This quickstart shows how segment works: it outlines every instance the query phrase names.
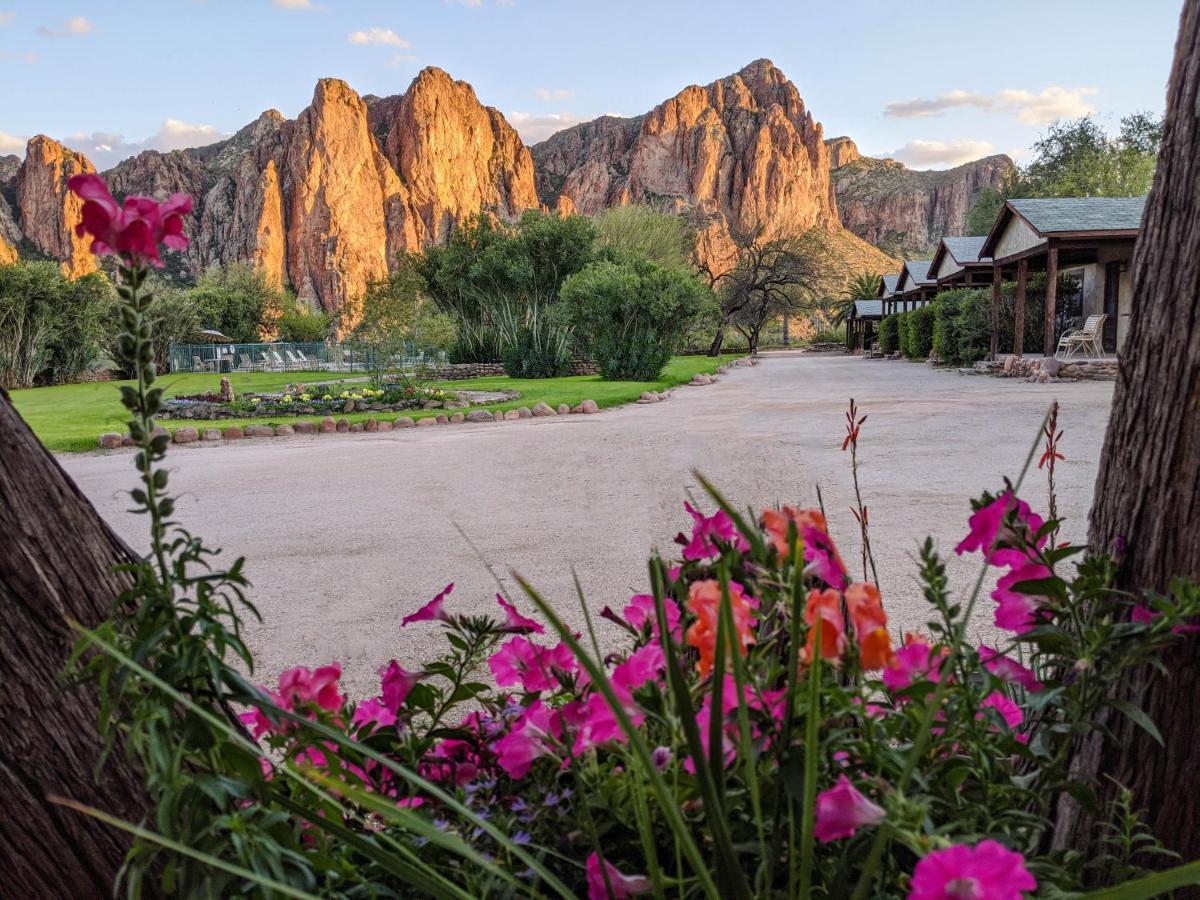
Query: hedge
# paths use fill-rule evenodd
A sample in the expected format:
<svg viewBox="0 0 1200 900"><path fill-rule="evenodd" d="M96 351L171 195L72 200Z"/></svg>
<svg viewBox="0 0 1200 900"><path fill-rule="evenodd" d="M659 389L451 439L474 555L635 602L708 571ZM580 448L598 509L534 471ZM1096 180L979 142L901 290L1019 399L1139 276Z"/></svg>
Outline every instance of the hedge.
<svg viewBox="0 0 1200 900"><path fill-rule="evenodd" d="M893 314L882 317L879 328L879 339L881 352L887 355L894 353L899 347L899 314Z"/></svg>

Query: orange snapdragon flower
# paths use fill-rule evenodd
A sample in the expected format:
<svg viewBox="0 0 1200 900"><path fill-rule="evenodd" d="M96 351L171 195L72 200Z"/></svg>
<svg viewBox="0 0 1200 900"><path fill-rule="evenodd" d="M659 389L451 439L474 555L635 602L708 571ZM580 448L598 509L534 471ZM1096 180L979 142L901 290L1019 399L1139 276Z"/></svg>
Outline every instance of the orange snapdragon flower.
<svg viewBox="0 0 1200 900"><path fill-rule="evenodd" d="M841 595L837 590L831 589L819 590L814 588L808 595L804 616L805 620L809 627L806 649L806 659L811 661L814 657L818 622L821 632L821 657L826 660L839 660L846 648L845 623L841 611Z"/></svg>
<svg viewBox="0 0 1200 900"><path fill-rule="evenodd" d="M857 582L850 585L845 592L847 608L859 642L863 669L878 670L890 665L893 655L890 638L887 628L887 616L882 606L880 591L874 583Z"/></svg>
<svg viewBox="0 0 1200 900"><path fill-rule="evenodd" d="M774 547L781 556L786 556L789 551L788 539L789 523L795 523L798 539L803 540L805 527L812 527L827 535L827 526L825 518L819 509L798 509L785 505L781 509L765 509L762 515L762 523Z"/></svg>
<svg viewBox="0 0 1200 900"><path fill-rule="evenodd" d="M721 600L720 582L712 578L691 583L687 608L697 618L687 629L686 643L699 651L698 671L703 677L711 672L715 658ZM753 614L757 607L757 601L745 593L744 588L739 583L730 581L728 585L732 618L737 637L736 644L743 657L756 640L753 629L757 622Z"/></svg>

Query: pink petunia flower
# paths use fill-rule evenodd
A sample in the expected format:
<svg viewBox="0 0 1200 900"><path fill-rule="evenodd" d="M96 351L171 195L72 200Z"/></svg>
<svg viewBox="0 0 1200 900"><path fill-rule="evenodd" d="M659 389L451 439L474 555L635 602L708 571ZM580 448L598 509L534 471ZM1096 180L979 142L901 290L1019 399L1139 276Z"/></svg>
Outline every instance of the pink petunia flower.
<svg viewBox="0 0 1200 900"><path fill-rule="evenodd" d="M622 900L651 891L653 887L649 879L644 876L632 876L623 874L614 866L606 861L602 861L596 852L592 852L587 861L586 868L589 900Z"/></svg>
<svg viewBox="0 0 1200 900"><path fill-rule="evenodd" d="M370 724L378 729L395 725L398 720L394 710L389 709L387 705L378 698L371 698L358 703L351 720L352 725L356 730Z"/></svg>
<svg viewBox="0 0 1200 900"><path fill-rule="evenodd" d="M411 672L403 669L396 660L392 660L378 671L381 678L381 699L383 706L393 714L397 714L411 690L426 675L422 672Z"/></svg>
<svg viewBox="0 0 1200 900"><path fill-rule="evenodd" d="M67 187L84 201L80 221L75 228L77 236L91 235L93 239L90 249L96 255L118 254L128 262L163 266L158 249L160 244L173 249L184 249L189 241L183 234L183 217L192 211L192 198L184 194L175 194L162 204L148 197L130 196L119 207L103 179L93 173L72 176Z"/></svg>
<svg viewBox="0 0 1200 900"><path fill-rule="evenodd" d="M520 684L526 692L531 693L558 688L561 683L556 673L571 674L577 669L578 664L568 646L561 642L552 650L538 646L521 637L514 637L499 648L487 661L499 687L510 687Z"/></svg>
<svg viewBox="0 0 1200 900"><path fill-rule="evenodd" d="M1042 690L1044 686L1036 677L1033 671L1018 662L994 649L985 645L979 645L978 650L981 661L989 672L1003 680L1012 682L1019 685L1029 692L1036 692Z"/></svg>
<svg viewBox="0 0 1200 900"><path fill-rule="evenodd" d="M1053 578L1053 573L1048 567L1032 561L1027 561L1013 568L1005 575L998 580L996 588L991 595L998 605L995 611L994 620L997 627L1023 634L1033 629L1037 623L1037 613L1046 598L1013 590L1017 583Z"/></svg>
<svg viewBox="0 0 1200 900"><path fill-rule="evenodd" d="M513 725L508 733L491 746L497 755L497 762L510 778L518 780L527 775L535 760L542 756L554 754L553 740L561 736L561 719L539 700L531 704Z"/></svg>
<svg viewBox="0 0 1200 900"><path fill-rule="evenodd" d="M454 588L454 584L450 583L432 600L414 613L402 618L401 627L406 627L409 623L425 621L438 621L447 622L451 621L451 617L444 609L445 600Z"/></svg>
<svg viewBox="0 0 1200 900"><path fill-rule="evenodd" d="M886 688L892 692L900 692L920 680L939 682L941 658L931 660L932 646L920 635L910 633L905 636L905 642L895 653L890 665L882 671L882 679ZM902 702L908 698L900 698Z"/></svg>
<svg viewBox="0 0 1200 900"><path fill-rule="evenodd" d="M287 703L287 708L291 709L298 705L311 703L330 712L340 710L345 698L339 693L340 665L335 662L311 671L308 667L295 667L282 673L279 679L279 694Z"/></svg>
<svg viewBox="0 0 1200 900"><path fill-rule="evenodd" d="M819 793L816 802L816 814L815 837L822 843L853 836L859 828L878 824L884 817L885 811L856 789L846 775L842 774L833 788Z"/></svg>
<svg viewBox="0 0 1200 900"><path fill-rule="evenodd" d="M653 641L635 651L623 662L616 666L610 679L614 686L631 691L654 679L665 667L665 656L661 644Z"/></svg>
<svg viewBox="0 0 1200 900"><path fill-rule="evenodd" d="M515 607L504 599L502 595L496 594L496 600L506 614L506 630L515 633L531 633L544 634L544 627L535 620L520 615Z"/></svg>
<svg viewBox="0 0 1200 900"><path fill-rule="evenodd" d="M993 691L980 704L980 710L990 708L995 710L1003 719L1010 730L1015 730L1024 722L1024 715L1021 709L1016 703L1001 692ZM981 711L976 717L981 719L985 716Z"/></svg>
<svg viewBox="0 0 1200 900"><path fill-rule="evenodd" d="M974 849L966 845L958 845L929 853L919 861L913 873L908 900L1020 900L1024 892L1037 890L1037 883L1026 867L1024 857L993 840L983 840Z"/></svg>
<svg viewBox="0 0 1200 900"><path fill-rule="evenodd" d="M660 639L655 602L653 596L648 594L639 594L632 597L629 605L624 608L623 615L626 622L637 631L641 631L648 621L651 625L651 632L655 638ZM673 639L679 642L682 638L680 623L681 614L678 606L671 597L663 597L663 604L667 625Z"/></svg>
<svg viewBox="0 0 1200 900"><path fill-rule="evenodd" d="M723 509L710 516L706 517L685 501L685 508L694 521L692 537L685 547L682 554L685 560L696 560L714 557L720 554L720 549L714 541L733 546L742 553L749 549L749 542L738 531L732 520Z"/></svg>

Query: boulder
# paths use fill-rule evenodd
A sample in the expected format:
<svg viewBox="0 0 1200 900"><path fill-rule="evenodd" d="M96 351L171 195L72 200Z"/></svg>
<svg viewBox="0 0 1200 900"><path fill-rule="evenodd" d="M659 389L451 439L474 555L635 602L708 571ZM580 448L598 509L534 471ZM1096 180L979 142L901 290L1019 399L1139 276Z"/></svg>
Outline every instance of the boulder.
<svg viewBox="0 0 1200 900"><path fill-rule="evenodd" d="M236 398L230 381L228 377L223 376L220 380L219 387L219 392L223 403L232 403Z"/></svg>
<svg viewBox="0 0 1200 900"><path fill-rule="evenodd" d="M376 433L379 429L379 421L373 418L369 418L365 423L364 430L370 433Z"/></svg>
<svg viewBox="0 0 1200 900"><path fill-rule="evenodd" d="M649 403L658 402L660 398L654 391L645 391L640 394L639 402L644 402Z"/></svg>
<svg viewBox="0 0 1200 900"><path fill-rule="evenodd" d="M336 426L336 431L339 433L346 433L350 431L351 427L349 422L346 418L337 419Z"/></svg>
<svg viewBox="0 0 1200 900"><path fill-rule="evenodd" d="M275 435L278 437L287 437L294 436L296 432L293 426L289 424L281 424L275 427Z"/></svg>
<svg viewBox="0 0 1200 900"><path fill-rule="evenodd" d="M548 417L558 415L554 409L544 402L538 402L533 408L531 412L532 416L537 417Z"/></svg>
<svg viewBox="0 0 1200 900"><path fill-rule="evenodd" d="M580 405L580 412L584 414L594 414L599 412L600 410L597 403L593 400L589 399L585 399Z"/></svg>
<svg viewBox="0 0 1200 900"><path fill-rule="evenodd" d="M400 416L395 419L392 426L396 429L413 427L415 423L411 417L405 416Z"/></svg>
<svg viewBox="0 0 1200 900"><path fill-rule="evenodd" d="M338 430L336 421L331 417L328 416L323 418L320 424L320 431L323 433L333 433Z"/></svg>
<svg viewBox="0 0 1200 900"><path fill-rule="evenodd" d="M353 400L347 399L344 404L342 409L343 413L349 413L353 412L355 408L355 404Z"/></svg>
<svg viewBox="0 0 1200 900"><path fill-rule="evenodd" d="M127 433L122 436L121 441L121 447L131 447L135 446L135 442L130 434Z"/></svg>
<svg viewBox="0 0 1200 900"><path fill-rule="evenodd" d="M214 441L218 441L222 439L222 434L220 430L215 428L207 428L202 431L200 436L202 441L210 442Z"/></svg>
<svg viewBox="0 0 1200 900"><path fill-rule="evenodd" d="M380 420L378 424L378 432L389 432L394 429L394 425L392 421L388 420Z"/></svg>
<svg viewBox="0 0 1200 900"><path fill-rule="evenodd" d="M104 433L98 437L98 446L102 449L119 449L122 445L123 439L121 433Z"/></svg>
<svg viewBox="0 0 1200 900"><path fill-rule="evenodd" d="M565 403L561 403L556 410L559 415L567 415L572 411L569 405Z"/></svg>
<svg viewBox="0 0 1200 900"><path fill-rule="evenodd" d="M470 422L489 422L494 421L494 416L490 411L484 410L475 410L466 415L466 420Z"/></svg>
<svg viewBox="0 0 1200 900"><path fill-rule="evenodd" d="M1052 377L1058 376L1061 368L1061 362L1055 357L1047 357L1042 362L1042 370Z"/></svg>
<svg viewBox="0 0 1200 900"><path fill-rule="evenodd" d="M426 417L417 419L415 423L417 427L428 427L437 425L436 419L432 417Z"/></svg>
<svg viewBox="0 0 1200 900"><path fill-rule="evenodd" d="M497 413L497 418L501 418L505 421L515 421L520 418L519 413L515 410L509 410L502 413L504 414Z"/></svg>
<svg viewBox="0 0 1200 900"><path fill-rule="evenodd" d="M522 406L517 409L518 418L529 418L532 416L532 412L528 407Z"/></svg>
<svg viewBox="0 0 1200 900"><path fill-rule="evenodd" d="M1006 357L1003 364L1003 371L1005 375L1012 374L1014 366L1016 362L1016 357L1009 355L1011 356Z"/></svg>
<svg viewBox="0 0 1200 900"><path fill-rule="evenodd" d="M275 433L273 427L266 425L247 425L244 430L245 436L249 438L268 437L273 437Z"/></svg>
<svg viewBox="0 0 1200 900"><path fill-rule="evenodd" d="M195 442L199 440L199 433L197 429L193 427L185 427L176 430L174 434L174 442L180 444L185 444Z"/></svg>
<svg viewBox="0 0 1200 900"><path fill-rule="evenodd" d="M364 433L364 424L360 422L355 423L351 424L349 429L351 433Z"/></svg>
<svg viewBox="0 0 1200 900"><path fill-rule="evenodd" d="M304 434L309 435L316 434L318 430L317 424L309 421L298 421L292 426L296 434Z"/></svg>
<svg viewBox="0 0 1200 900"><path fill-rule="evenodd" d="M221 429L221 435L225 441L242 439L246 436L244 429L238 426L229 426Z"/></svg>
<svg viewBox="0 0 1200 900"><path fill-rule="evenodd" d="M457 412L449 417L450 423L455 424L463 423L465 420L465 416L462 412Z"/></svg>
<svg viewBox="0 0 1200 900"><path fill-rule="evenodd" d="M440 425L449 424L449 417L444 414L438 414L435 419L436 423Z"/></svg>

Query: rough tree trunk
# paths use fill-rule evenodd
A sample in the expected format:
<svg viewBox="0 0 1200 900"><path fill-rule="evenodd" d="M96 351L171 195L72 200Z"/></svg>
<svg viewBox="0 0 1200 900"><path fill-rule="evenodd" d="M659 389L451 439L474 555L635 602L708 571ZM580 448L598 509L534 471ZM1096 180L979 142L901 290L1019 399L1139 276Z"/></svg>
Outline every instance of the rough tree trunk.
<svg viewBox="0 0 1200 900"><path fill-rule="evenodd" d="M107 617L115 598L128 582L111 568L129 559L126 549L13 409L6 393L0 389L0 589L0 716L4 735L0 743L0 794L4 806L0 821L0 867L5 897L109 897L129 842L121 831L47 802L47 794L60 794L136 822L144 811L141 777L118 747L98 774L94 771L103 745L96 729L96 693L86 687L64 688L61 681L66 658L75 638L66 620L70 617L90 627Z"/></svg>
<svg viewBox="0 0 1200 900"><path fill-rule="evenodd" d="M1172 576L1200 577L1200 0L1186 0L1168 91L1165 131L1157 169L1133 263L1133 311L1113 402L1091 516L1090 544L1096 552L1124 546L1120 578L1123 587L1165 592ZM1180 641L1164 660L1170 677L1153 677L1147 671L1129 680L1128 696L1144 708L1163 733L1165 748L1122 715L1109 721L1118 738L1114 743L1088 742L1074 761L1083 772L1098 775L1101 802L1111 800L1116 790L1109 778L1129 788L1157 836L1186 860L1200 859L1200 635L1192 634ZM1062 811L1056 835L1058 845L1085 849L1095 835L1090 820L1071 805Z"/></svg>

